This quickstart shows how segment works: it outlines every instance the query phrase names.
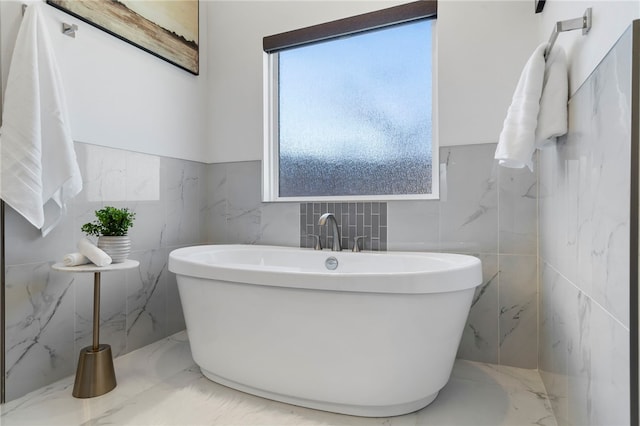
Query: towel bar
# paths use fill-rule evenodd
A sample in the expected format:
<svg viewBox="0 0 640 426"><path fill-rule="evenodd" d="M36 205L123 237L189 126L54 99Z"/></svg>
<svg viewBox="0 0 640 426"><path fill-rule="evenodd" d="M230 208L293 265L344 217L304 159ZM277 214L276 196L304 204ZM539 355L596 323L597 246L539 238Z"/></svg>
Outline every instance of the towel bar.
<svg viewBox="0 0 640 426"><path fill-rule="evenodd" d="M586 35L592 27L592 8L587 8L583 16L579 18L556 22L555 26L552 32L547 46L544 53L544 57L547 58L555 43L559 33L562 32L577 30L582 28L582 34Z"/></svg>

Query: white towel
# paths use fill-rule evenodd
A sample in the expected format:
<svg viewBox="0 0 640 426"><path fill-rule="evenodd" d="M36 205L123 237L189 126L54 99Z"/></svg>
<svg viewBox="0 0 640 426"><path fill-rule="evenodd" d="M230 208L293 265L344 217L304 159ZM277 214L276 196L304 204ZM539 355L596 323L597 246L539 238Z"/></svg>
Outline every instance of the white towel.
<svg viewBox="0 0 640 426"><path fill-rule="evenodd" d="M566 134L568 130L568 75L566 57L564 50L560 46L556 46L547 58L537 126L535 135L536 147L540 149L551 146L556 142L558 136Z"/></svg>
<svg viewBox="0 0 640 426"><path fill-rule="evenodd" d="M512 102L508 110L495 154L495 159L499 160L500 165L513 168L522 168L526 166L533 170L532 156L535 149L535 136L543 84L545 65L544 51L547 44L545 43L537 47L525 66L523 70L513 96Z"/></svg>
<svg viewBox="0 0 640 426"><path fill-rule="evenodd" d="M82 180L73 145L61 80L41 10L41 3L29 3L20 26L10 66L3 110L2 126L0 130L1 188L0 197L46 236L51 229L57 225L65 211L65 204L82 190Z"/></svg>
<svg viewBox="0 0 640 426"><path fill-rule="evenodd" d="M88 258L80 253L76 252L67 254L63 257L63 264L68 267L82 265L87 264L91 262Z"/></svg>
<svg viewBox="0 0 640 426"><path fill-rule="evenodd" d="M112 259L109 255L85 238L83 238L78 242L77 246L80 253L88 258L91 262L100 267L108 265L112 263Z"/></svg>

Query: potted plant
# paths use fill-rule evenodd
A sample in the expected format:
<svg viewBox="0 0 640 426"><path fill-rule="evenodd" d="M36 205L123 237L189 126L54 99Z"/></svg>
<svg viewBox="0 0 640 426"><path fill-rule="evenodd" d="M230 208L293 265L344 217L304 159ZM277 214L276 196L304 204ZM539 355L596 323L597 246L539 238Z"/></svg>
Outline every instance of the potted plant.
<svg viewBox="0 0 640 426"><path fill-rule="evenodd" d="M130 252L131 244L128 234L128 229L132 227L135 217L135 213L126 208L116 208L111 206L107 206L95 211L96 220L92 222L84 224L81 229L84 233L98 237L98 241L97 246L108 254L112 259L112 263L120 263L127 259Z"/></svg>

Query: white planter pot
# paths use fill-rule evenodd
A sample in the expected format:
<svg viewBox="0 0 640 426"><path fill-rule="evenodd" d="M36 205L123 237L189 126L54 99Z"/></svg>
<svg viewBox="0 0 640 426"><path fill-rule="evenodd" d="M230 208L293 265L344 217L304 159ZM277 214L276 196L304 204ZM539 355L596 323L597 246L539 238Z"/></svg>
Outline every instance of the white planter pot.
<svg viewBox="0 0 640 426"><path fill-rule="evenodd" d="M131 242L129 236L99 236L97 246L112 258L112 263L120 263L126 261L131 249Z"/></svg>

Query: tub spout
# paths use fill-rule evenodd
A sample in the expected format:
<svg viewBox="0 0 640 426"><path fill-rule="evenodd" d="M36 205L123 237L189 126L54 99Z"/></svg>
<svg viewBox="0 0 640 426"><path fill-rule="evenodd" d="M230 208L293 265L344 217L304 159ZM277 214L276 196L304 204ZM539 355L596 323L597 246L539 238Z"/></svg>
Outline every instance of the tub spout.
<svg viewBox="0 0 640 426"><path fill-rule="evenodd" d="M329 221L331 224L331 230L333 237L332 251L342 251L340 240L341 239L339 230L335 216L331 213L324 213L319 219L318 225L323 226Z"/></svg>

